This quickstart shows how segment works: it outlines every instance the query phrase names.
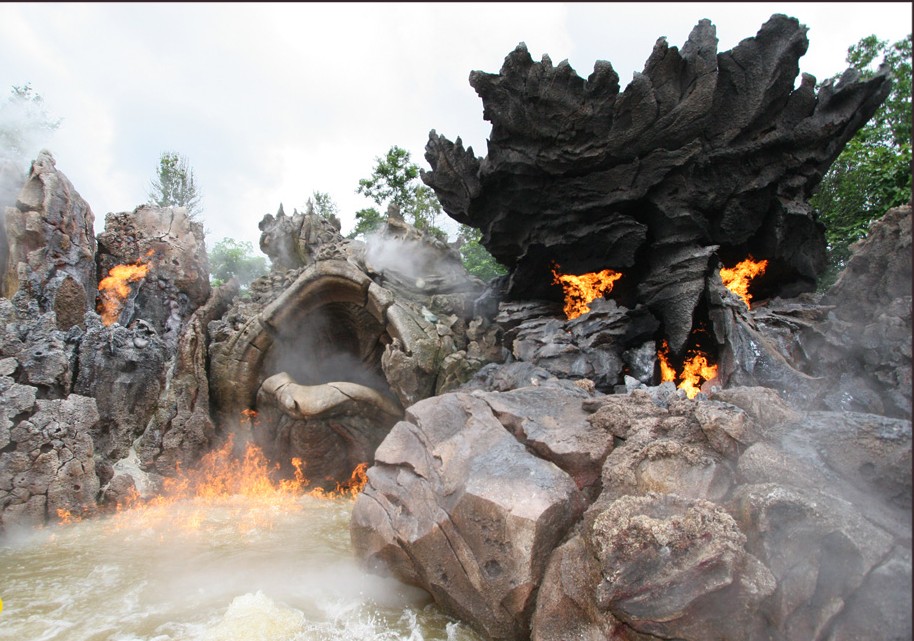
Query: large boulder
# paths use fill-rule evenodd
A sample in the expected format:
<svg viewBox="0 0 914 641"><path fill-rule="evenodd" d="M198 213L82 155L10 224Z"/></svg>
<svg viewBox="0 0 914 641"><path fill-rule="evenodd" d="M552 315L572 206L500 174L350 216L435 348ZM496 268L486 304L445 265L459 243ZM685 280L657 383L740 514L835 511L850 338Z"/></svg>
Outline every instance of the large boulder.
<svg viewBox="0 0 914 641"><path fill-rule="evenodd" d="M400 579L423 587L448 611L473 625L491 639L527 639L529 620L548 556L580 516L587 501L579 486L591 483L608 447L604 439L601 443L580 415L580 396L561 392L552 399L543 398L530 405L534 397L519 389L514 397L453 393L421 401L408 409L404 420L396 424L377 451L375 465L369 469L367 486L355 503L351 526L352 540L358 555L371 569L392 571ZM555 462L531 454L536 448Z"/></svg>
<svg viewBox="0 0 914 641"><path fill-rule="evenodd" d="M904 602L911 585L911 422L867 414L797 411L769 387L732 388L692 400L654 388L607 396L593 395L562 380L535 378L540 384L499 392L445 394L413 405L380 446L366 489L354 507L351 530L357 556L370 568L427 588L439 604L492 639L617 639L621 641L730 639L765 640L852 639L863 630L878 631L876 639L907 639L913 626ZM544 494L544 464L561 471ZM560 520L535 515L555 514L560 500L568 505ZM538 509L525 520L516 518L535 504Z"/></svg>
<svg viewBox="0 0 914 641"><path fill-rule="evenodd" d="M912 367L911 362L912 331L911 320L912 296L911 205L892 209L872 225L867 235L852 248L852 255L836 283L823 295L821 303L831 308L824 322L803 332L812 372L829 379L830 387L823 401L828 409L870 412L911 418Z"/></svg>

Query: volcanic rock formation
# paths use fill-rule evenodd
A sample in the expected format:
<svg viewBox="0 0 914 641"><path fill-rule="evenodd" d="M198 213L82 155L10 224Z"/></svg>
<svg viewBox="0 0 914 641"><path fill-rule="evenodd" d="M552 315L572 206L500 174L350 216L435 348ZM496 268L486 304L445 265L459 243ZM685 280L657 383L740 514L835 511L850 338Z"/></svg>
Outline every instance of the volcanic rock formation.
<svg viewBox="0 0 914 641"><path fill-rule="evenodd" d="M554 299L561 294L549 275L554 263L565 273L579 274L608 268L624 273L614 296L627 305L644 304L658 317L674 354L681 354L694 327L706 279L721 261L729 265L749 255L770 260L767 277L758 285L763 298L812 290L825 258L824 232L806 201L848 139L869 119L891 88L886 70L865 81L849 69L836 84L826 80L816 93L814 77L805 74L797 89L798 61L807 49L806 29L794 19L775 14L756 34L728 52L717 53L716 29L707 19L699 22L680 51L660 38L647 62L623 92L611 64L600 60L585 81L565 61L554 67L547 55L536 64L522 43L507 57L499 74L472 71L469 81L484 102L484 118L493 123L485 159L431 131L425 155L433 170L422 174L423 181L434 189L448 216L482 230L482 244L511 272L505 295L510 299Z"/></svg>
<svg viewBox="0 0 914 641"><path fill-rule="evenodd" d="M794 90L798 59L806 50L805 28L789 17L776 16L732 51L717 55L713 26L702 20L680 52L659 40L643 71L622 94L610 64L600 62L585 82L566 64L534 63L522 45L507 57L500 74L470 74L493 127L485 160L432 132L426 156L434 171L422 175L453 218L483 230L483 243L512 273L492 290L501 297L495 321L514 362L486 365L461 389L412 404L379 447L351 521L352 542L365 566L428 589L438 603L491 639L517 641L708 639L805 641L861 638L904 639L912 634L911 593L910 206L891 212L870 231L835 288L821 297L810 293L824 260L824 235L806 200L842 147L882 102L890 86L885 71L864 82L851 72L816 92L810 75ZM659 339L681 354L698 336L717 358L718 375L692 400L670 382L657 385ZM573 275L610 268L624 273L610 299L593 301L590 312L569 320L562 315L552 269ZM770 261L751 308L725 287L718 269L751 255Z"/></svg>
<svg viewBox="0 0 914 641"><path fill-rule="evenodd" d="M787 405L774 387L735 387L687 401L670 383L612 396L601 395L523 362L486 367L460 392L432 398L410 407L382 444L353 514L352 533L355 549L367 565L428 589L439 603L492 639L769 639L908 638L913 627L905 595L911 590L911 421L872 414L811 410ZM880 220L854 256L855 274L871 263L894 266L878 276L881 283L910 283L910 252L899 230L910 229L910 207ZM881 287L891 300L879 309L902 310L899 318L880 312L861 320L868 336L880 334L886 339L880 349L893 352L900 378L910 366L910 337L884 330L910 322L909 292ZM824 337L837 320L825 316L793 333L793 343ZM750 316L730 326L772 343L772 334ZM546 462L554 465L549 493L531 471ZM815 380L817 393L834 388L841 373ZM826 345L850 364L859 352L852 346L840 353L833 338ZM777 372L761 361L744 369L760 376ZM743 332L733 353L744 357L750 340ZM872 387L878 379L848 368ZM879 240L891 239L892 257L887 257ZM896 399L904 396L891 384L884 393ZM763 307L758 313L772 323L772 310ZM805 308L817 314L823 306L808 303ZM850 288L850 275L842 277L841 289ZM789 305L777 306L786 319Z"/></svg>

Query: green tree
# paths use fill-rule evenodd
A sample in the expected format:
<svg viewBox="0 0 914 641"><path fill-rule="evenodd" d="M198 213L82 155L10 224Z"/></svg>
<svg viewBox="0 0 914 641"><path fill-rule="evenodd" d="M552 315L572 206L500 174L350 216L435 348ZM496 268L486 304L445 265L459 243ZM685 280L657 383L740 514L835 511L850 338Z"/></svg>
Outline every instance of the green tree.
<svg viewBox="0 0 914 641"><path fill-rule="evenodd" d="M818 190L810 200L825 225L829 261L827 270L820 280L820 288L824 289L832 284L850 256L850 245L866 235L869 225L891 208L910 202L912 196L911 151L912 117L911 105L912 91L912 39L910 33L906 38L891 45L873 35L864 38L848 49L847 62L864 77L873 77L873 65L881 60L890 67L893 84L892 91L873 117L848 143L823 179Z"/></svg>
<svg viewBox="0 0 914 641"><path fill-rule="evenodd" d="M366 235L375 230L381 227L385 220L381 213L374 207L360 210L355 214L356 224L353 230L347 236L347 238L353 239L360 235Z"/></svg>
<svg viewBox="0 0 914 641"><path fill-rule="evenodd" d="M442 239L447 239L447 234L436 225L437 219L441 212L441 206L432 190L419 183L419 167L411 162L409 151L393 145L383 158L376 158L377 162L370 177L366 179L360 179L357 192L371 199L379 206L396 205L404 219L418 229L432 234Z"/></svg>
<svg viewBox="0 0 914 641"><path fill-rule="evenodd" d="M459 250L464 266L469 273L485 281L507 273L506 268L495 260L493 256L489 253L481 243L481 231L470 226L461 224L458 231L458 238L460 242Z"/></svg>
<svg viewBox="0 0 914 641"><path fill-rule="evenodd" d="M225 238L216 243L209 255L211 282L213 286L218 286L226 282L233 277L237 278L242 289L246 289L253 280L267 273L268 267L265 257L255 255L253 245L248 241L238 241L231 238Z"/></svg>
<svg viewBox="0 0 914 641"><path fill-rule="evenodd" d="M201 210L201 201L202 197L196 184L193 171L186 157L173 152L163 152L160 157L156 178L151 182L148 194L150 203L163 207L178 206L185 207L190 218L196 220Z"/></svg>
<svg viewBox="0 0 914 641"><path fill-rule="evenodd" d="M62 120L51 117L47 111L42 97L32 88L30 82L22 86L12 86L10 95L4 103L0 104L0 157L21 163L25 161L28 155L37 152L42 139L60 126Z"/></svg>
<svg viewBox="0 0 914 641"><path fill-rule="evenodd" d="M339 210L338 206L327 192L313 191L306 204L305 210L312 212L329 221L339 230L342 225L338 216Z"/></svg>

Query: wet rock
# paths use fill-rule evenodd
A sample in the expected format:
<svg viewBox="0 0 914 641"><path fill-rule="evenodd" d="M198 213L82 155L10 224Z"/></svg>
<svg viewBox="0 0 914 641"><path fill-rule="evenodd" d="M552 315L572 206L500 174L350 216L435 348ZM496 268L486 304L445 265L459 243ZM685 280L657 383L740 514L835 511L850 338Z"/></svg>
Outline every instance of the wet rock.
<svg viewBox="0 0 914 641"><path fill-rule="evenodd" d="M163 476L172 473L179 467L186 469L202 456L213 443L216 429L210 414L210 399L207 369L209 335L208 324L223 314L238 291L238 282L233 279L213 292L206 304L197 309L182 329L173 358L170 362L165 377L165 382L155 411L136 445L138 456L148 466L150 461L155 461L155 470ZM133 346L141 351L149 347L150 338L134 336Z"/></svg>
<svg viewBox="0 0 914 641"><path fill-rule="evenodd" d="M856 245L846 267L833 287L823 295L821 303L833 307L825 321L803 332L811 370L817 375L829 379L829 389L823 401L828 409L876 413L911 419L911 284L912 274L911 231L911 206L892 209L871 227L867 236Z"/></svg>
<svg viewBox="0 0 914 641"><path fill-rule="evenodd" d="M91 431L96 455L113 462L126 456L134 441L144 433L150 420L157 412L160 392L164 383L167 366L166 347L151 326L140 320L129 327L116 323L106 327L94 313L86 316L87 328L79 348L79 370L74 386L75 393L95 397L100 419ZM136 345L136 337L148 344L141 348ZM148 466L153 461L143 461Z"/></svg>

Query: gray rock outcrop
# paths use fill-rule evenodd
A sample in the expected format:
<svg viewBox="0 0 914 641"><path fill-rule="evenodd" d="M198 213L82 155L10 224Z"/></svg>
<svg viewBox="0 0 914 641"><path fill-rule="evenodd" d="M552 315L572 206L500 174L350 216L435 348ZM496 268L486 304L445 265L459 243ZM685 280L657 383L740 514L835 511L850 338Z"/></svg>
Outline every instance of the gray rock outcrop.
<svg viewBox="0 0 914 641"><path fill-rule="evenodd" d="M411 406L379 448L364 491L354 507L351 530L357 554L367 566L429 589L438 603L491 639L563 640L571 638L643 641L654 639L851 639L862 630L879 630L880 639L902 639L911 633L911 617L903 596L911 587L911 421L861 414L796 411L768 388L731 388L707 399L652 395L647 389L619 395L593 395L548 382L505 392L451 393ZM555 469L550 483L542 483L544 469ZM527 521L517 517L538 505Z"/></svg>
<svg viewBox="0 0 914 641"><path fill-rule="evenodd" d="M0 236L3 280L0 284L0 295L11 299L25 279L40 296L36 297L41 312L54 311L59 328L64 331L81 323L85 312L94 309L97 283L95 257L97 244L94 234L94 213L63 173L57 170L55 160L49 152L43 150L32 164L27 180L19 192L15 206L6 207L2 222L4 229Z"/></svg>

